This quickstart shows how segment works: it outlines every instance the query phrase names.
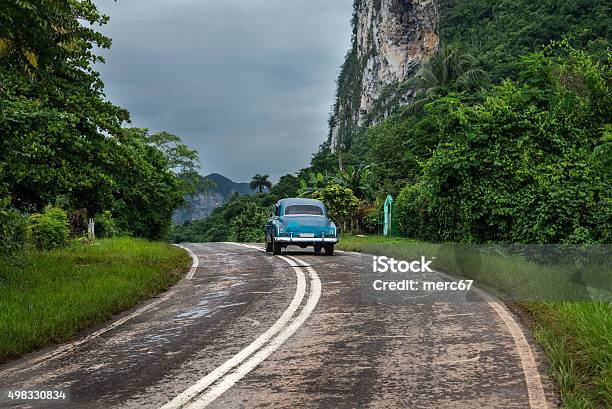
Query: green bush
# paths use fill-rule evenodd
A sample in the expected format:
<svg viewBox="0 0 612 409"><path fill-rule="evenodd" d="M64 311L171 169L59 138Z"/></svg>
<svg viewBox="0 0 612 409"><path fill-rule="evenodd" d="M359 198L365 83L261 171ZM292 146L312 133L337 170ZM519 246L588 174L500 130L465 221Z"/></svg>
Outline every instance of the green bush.
<svg viewBox="0 0 612 409"><path fill-rule="evenodd" d="M65 245L67 243L70 233L69 224L66 212L62 209L57 207L47 206L42 213L35 213L31 215L28 220L27 231L28 240L39 249L44 250L48 250Z"/></svg>
<svg viewBox="0 0 612 409"><path fill-rule="evenodd" d="M106 211L97 214L94 219L95 225L95 233L97 237L104 238L110 238L125 235L125 233L119 226L117 222L113 217L110 211Z"/></svg>
<svg viewBox="0 0 612 409"><path fill-rule="evenodd" d="M326 185L323 189L312 192L309 196L314 199L322 201L326 206L329 218L340 225L343 231L347 230L349 224L354 225L354 217L359 205L359 201L356 197L351 189L334 183Z"/></svg>
<svg viewBox="0 0 612 409"><path fill-rule="evenodd" d="M428 232L424 234L431 236L433 232L431 232L430 224L425 222L432 217L436 217L429 210L429 202L423 184L420 182L415 184L406 186L400 193L396 202L396 221L398 225L398 230L401 235L414 237L420 235L421 232Z"/></svg>
<svg viewBox="0 0 612 409"><path fill-rule="evenodd" d="M243 242L262 242L265 240L264 235L264 228L267 218L267 214L266 209L260 207L254 203L248 203L242 210L231 222L229 236L230 241Z"/></svg>
<svg viewBox="0 0 612 409"><path fill-rule="evenodd" d="M14 255L20 251L24 245L26 237L26 230L27 220L21 213L14 209L8 207L9 199L0 200L0 258Z"/></svg>
<svg viewBox="0 0 612 409"><path fill-rule="evenodd" d="M484 91L482 100L470 101L460 94L451 94L426 106L426 114L436 119L435 130L440 139L435 151L423 163L419 182L404 189L400 197L398 214L401 232L409 237L432 241L543 243L609 243L612 225L611 172L609 160L611 150L610 123L610 67L596 63L586 53L561 45L560 50L568 55L561 61L544 53L530 54L523 59L522 81L508 81Z"/></svg>

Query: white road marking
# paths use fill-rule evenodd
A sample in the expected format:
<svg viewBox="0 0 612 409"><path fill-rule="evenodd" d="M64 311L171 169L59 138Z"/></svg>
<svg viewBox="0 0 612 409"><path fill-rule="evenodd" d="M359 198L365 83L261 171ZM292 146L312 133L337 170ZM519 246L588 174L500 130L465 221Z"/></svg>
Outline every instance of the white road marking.
<svg viewBox="0 0 612 409"><path fill-rule="evenodd" d="M472 291L479 295L496 313L505 325L513 339L517 350L525 378L528 393L529 405L531 409L546 409L552 407L548 403L545 394L541 377L537 366L535 357L523 331L503 304L497 301L482 290L476 287L472 287ZM439 274L450 279L454 278L442 272L436 271Z"/></svg>
<svg viewBox="0 0 612 409"><path fill-rule="evenodd" d="M535 409L545 409L550 407L547 402L540 374L537 367L536 361L531 348L522 330L505 307L501 303L487 300L489 305L498 315L504 323L513 337L521 362L522 367L525 377L528 393L530 408Z"/></svg>
<svg viewBox="0 0 612 409"><path fill-rule="evenodd" d="M56 359L71 352L79 346L115 328L153 308L172 297L176 293L176 289L167 293L162 297L150 303L130 314L113 322L109 325L81 339L63 345L48 353L26 361L19 365L0 372L4 377L8 374L22 370L31 370L39 367L50 360Z"/></svg>
<svg viewBox="0 0 612 409"><path fill-rule="evenodd" d="M291 324L287 325L299 307L305 295L306 289L306 281L302 269L290 259L283 256L278 256L293 267L296 275L297 285L296 292L292 301L280 318L265 332L242 350L162 407L162 409L174 409L182 407L197 397L197 400L187 407L204 407L219 396L266 358L303 324L318 301L320 294L320 282L314 270L310 269L311 289L309 298L303 310ZM264 251L265 250L252 246L235 243L227 243L240 246L253 248ZM281 330L280 334L265 347L261 349L267 342ZM208 387L216 382L221 378L220 382L203 394ZM237 366L235 371L227 375L225 374ZM313 280L319 282L313 285Z"/></svg>
<svg viewBox="0 0 612 409"><path fill-rule="evenodd" d="M310 277L310 293L307 301L299 315L286 327L266 346L260 350L254 355L239 366L231 373L226 376L209 390L201 395L193 402L186 407L186 409L200 409L206 407L271 355L275 351L304 324L318 303L321 293L321 283L319 278L315 271L310 267L306 267ZM301 264L307 264L295 257L290 256L290 258ZM294 266L294 270L300 270L300 267ZM281 258L285 259L282 255Z"/></svg>
<svg viewBox="0 0 612 409"><path fill-rule="evenodd" d="M186 250L191 257L192 261L192 265L190 269L185 278L188 280L192 279L199 265L199 261L198 257L194 254L192 250L188 248L178 244L172 244L175 246L183 249Z"/></svg>
<svg viewBox="0 0 612 409"><path fill-rule="evenodd" d="M440 314L439 317L444 318L450 317L467 316L472 316L476 314L474 313L457 313L455 314Z"/></svg>
<svg viewBox="0 0 612 409"><path fill-rule="evenodd" d="M60 346L46 354L28 360L18 365L9 368L0 372L3 376L22 370L31 370L39 367L50 360L56 359L71 352L79 346L94 339L136 317L150 310L173 296L176 292L176 290L168 292L160 298L140 308L128 315L111 323L105 327L83 338ZM192 259L192 264L188 273L185 278L190 280L199 264L198 259L193 252L189 249L180 245L174 245L188 251Z"/></svg>

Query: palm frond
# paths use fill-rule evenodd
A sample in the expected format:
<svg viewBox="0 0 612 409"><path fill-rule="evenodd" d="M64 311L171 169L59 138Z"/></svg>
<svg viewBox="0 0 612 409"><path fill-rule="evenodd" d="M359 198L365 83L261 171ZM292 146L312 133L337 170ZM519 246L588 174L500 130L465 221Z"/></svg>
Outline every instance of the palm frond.
<svg viewBox="0 0 612 409"><path fill-rule="evenodd" d="M465 71L460 78L460 82L461 81L466 84L472 84L484 81L487 77L487 76L486 72L480 69L472 69L472 70Z"/></svg>
<svg viewBox="0 0 612 409"><path fill-rule="evenodd" d="M410 104L405 107L401 114L403 116L412 116L423 111L423 106L431 100L428 98L421 98L414 101Z"/></svg>

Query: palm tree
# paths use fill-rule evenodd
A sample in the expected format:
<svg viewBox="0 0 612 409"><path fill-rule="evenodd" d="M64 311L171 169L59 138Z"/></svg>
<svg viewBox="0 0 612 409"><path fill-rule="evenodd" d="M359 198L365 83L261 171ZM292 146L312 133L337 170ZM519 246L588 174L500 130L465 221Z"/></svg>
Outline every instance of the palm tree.
<svg viewBox="0 0 612 409"><path fill-rule="evenodd" d="M358 168L352 165L348 165L345 170L339 172L335 177L335 181L342 186L347 187L353 191L358 198L367 198L370 194L370 188L366 182L369 172L368 168L372 165Z"/></svg>
<svg viewBox="0 0 612 409"><path fill-rule="evenodd" d="M420 97L407 107L406 112L412 114L417 112L439 92L441 88L455 83L472 84L482 81L486 77L486 73L480 69L474 68L478 62L477 59L468 53L462 52L459 46L455 44L443 45L438 52L430 57L417 72L413 78L409 80L409 85L414 86Z"/></svg>
<svg viewBox="0 0 612 409"><path fill-rule="evenodd" d="M256 190L260 193L262 193L264 189L269 189L272 187L272 183L268 180L269 176L269 175L265 174L265 175L256 174L252 179L249 185L251 189L252 190Z"/></svg>

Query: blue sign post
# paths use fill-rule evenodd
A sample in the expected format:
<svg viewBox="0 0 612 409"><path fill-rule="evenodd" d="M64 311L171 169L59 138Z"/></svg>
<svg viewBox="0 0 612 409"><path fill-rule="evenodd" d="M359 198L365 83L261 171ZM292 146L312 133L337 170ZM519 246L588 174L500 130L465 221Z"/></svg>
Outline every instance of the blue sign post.
<svg viewBox="0 0 612 409"><path fill-rule="evenodd" d="M384 236L390 236L392 229L392 209L393 199L391 195L388 195L385 201L384 206L384 221L383 232Z"/></svg>

